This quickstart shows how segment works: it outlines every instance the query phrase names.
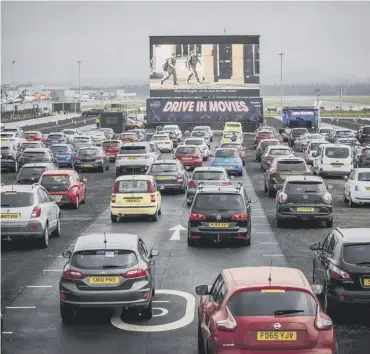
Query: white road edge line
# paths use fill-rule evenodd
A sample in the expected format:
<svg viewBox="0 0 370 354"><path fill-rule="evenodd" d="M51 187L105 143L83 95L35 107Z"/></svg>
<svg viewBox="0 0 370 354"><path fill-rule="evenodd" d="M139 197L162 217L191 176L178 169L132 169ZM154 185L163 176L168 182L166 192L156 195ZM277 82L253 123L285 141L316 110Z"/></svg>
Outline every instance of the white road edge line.
<svg viewBox="0 0 370 354"><path fill-rule="evenodd" d="M263 244L268 245L279 244L276 242L258 242L259 244Z"/></svg>
<svg viewBox="0 0 370 354"><path fill-rule="evenodd" d="M34 309L37 307L35 306L8 306L10 307L6 307L6 309Z"/></svg>
<svg viewBox="0 0 370 354"><path fill-rule="evenodd" d="M156 303L168 303L171 301L164 301L166 300L160 301L156 301L154 300L151 302Z"/></svg>
<svg viewBox="0 0 370 354"><path fill-rule="evenodd" d="M27 286L27 288L53 288L53 286L51 285L31 285Z"/></svg>
<svg viewBox="0 0 370 354"><path fill-rule="evenodd" d="M284 255L280 254L263 254L263 256L268 257L284 257Z"/></svg>
<svg viewBox="0 0 370 354"><path fill-rule="evenodd" d="M13 334L15 332L2 332L2 334Z"/></svg>
<svg viewBox="0 0 370 354"><path fill-rule="evenodd" d="M63 272L63 269L45 269L47 270L43 270L43 272Z"/></svg>

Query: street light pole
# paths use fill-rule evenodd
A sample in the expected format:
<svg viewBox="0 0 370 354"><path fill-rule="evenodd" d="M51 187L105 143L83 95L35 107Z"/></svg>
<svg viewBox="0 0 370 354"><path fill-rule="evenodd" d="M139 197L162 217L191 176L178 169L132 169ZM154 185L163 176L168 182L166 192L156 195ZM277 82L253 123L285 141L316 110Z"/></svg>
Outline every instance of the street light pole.
<svg viewBox="0 0 370 354"><path fill-rule="evenodd" d="M318 84L316 89L317 101L317 106L319 107L320 106L319 102L320 98L320 90L318 86Z"/></svg>
<svg viewBox="0 0 370 354"><path fill-rule="evenodd" d="M15 75L14 70L15 72L14 68L14 65L16 61L14 60L12 63L12 89L13 105L13 112L12 116L14 117L15 111L15 105L14 88L14 84L15 86L14 82L15 81L14 79Z"/></svg>
<svg viewBox="0 0 370 354"><path fill-rule="evenodd" d="M79 83L79 98L80 112L81 110L81 61L77 61L78 65L78 73L79 79L78 77Z"/></svg>
<svg viewBox="0 0 370 354"><path fill-rule="evenodd" d="M277 54L280 56L280 87L281 95L280 100L281 112L282 114L283 106L283 56L286 54L282 52Z"/></svg>

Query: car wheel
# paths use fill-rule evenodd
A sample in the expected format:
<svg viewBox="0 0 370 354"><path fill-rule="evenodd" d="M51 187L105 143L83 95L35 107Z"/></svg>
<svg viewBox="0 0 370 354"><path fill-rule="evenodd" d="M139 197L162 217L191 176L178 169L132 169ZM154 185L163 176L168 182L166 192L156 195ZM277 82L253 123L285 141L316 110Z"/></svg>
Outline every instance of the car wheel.
<svg viewBox="0 0 370 354"><path fill-rule="evenodd" d="M44 232L42 237L39 241L39 247L42 248L47 248L49 244L49 227L48 222L46 222Z"/></svg>
<svg viewBox="0 0 370 354"><path fill-rule="evenodd" d="M331 228L333 225L333 219L329 220L325 222L327 228Z"/></svg>
<svg viewBox="0 0 370 354"><path fill-rule="evenodd" d="M268 191L267 185L266 184L266 180L264 183L264 192L267 193Z"/></svg>
<svg viewBox="0 0 370 354"><path fill-rule="evenodd" d="M204 161L208 161L208 156L207 156L203 158Z"/></svg>
<svg viewBox="0 0 370 354"><path fill-rule="evenodd" d="M116 223L118 221L118 217L115 215L111 214L111 221L112 223Z"/></svg>
<svg viewBox="0 0 370 354"><path fill-rule="evenodd" d="M204 340L203 335L201 329L200 322L198 325L198 354L206 354L204 344Z"/></svg>
<svg viewBox="0 0 370 354"><path fill-rule="evenodd" d="M277 222L277 227L279 228L283 228L284 227L284 223L283 220L282 220L278 218L276 218Z"/></svg>
<svg viewBox="0 0 370 354"><path fill-rule="evenodd" d="M159 217L159 209L158 211L157 209L155 214L151 216L152 221L158 221Z"/></svg>
<svg viewBox="0 0 370 354"><path fill-rule="evenodd" d="M158 211L158 215L161 215L162 214L161 205Z"/></svg>
<svg viewBox="0 0 370 354"><path fill-rule="evenodd" d="M60 231L60 215L58 215L57 226L55 230L53 231L52 236L55 237L59 237L61 236Z"/></svg>
<svg viewBox="0 0 370 354"><path fill-rule="evenodd" d="M77 195L76 199L76 203L74 205L74 209L78 209L79 207L79 199Z"/></svg>
<svg viewBox="0 0 370 354"><path fill-rule="evenodd" d="M84 193L83 200L82 199L81 204L85 204L86 202L86 189Z"/></svg>
<svg viewBox="0 0 370 354"><path fill-rule="evenodd" d="M152 303L151 301L148 307L141 310L140 311L140 316L142 319L149 320L153 317L153 312Z"/></svg>
<svg viewBox="0 0 370 354"><path fill-rule="evenodd" d="M347 197L346 196L344 192L343 197L343 199L346 204L348 201Z"/></svg>
<svg viewBox="0 0 370 354"><path fill-rule="evenodd" d="M348 202L349 204L350 209L351 208L355 208L356 207L356 203L353 202L352 199L351 195L349 194Z"/></svg>
<svg viewBox="0 0 370 354"><path fill-rule="evenodd" d="M61 304L60 307L60 315L62 320L64 324L71 324L74 322L75 318L75 309L71 306L65 304Z"/></svg>
<svg viewBox="0 0 370 354"><path fill-rule="evenodd" d="M272 198L274 193L273 192L268 185L267 190L267 196L270 198Z"/></svg>

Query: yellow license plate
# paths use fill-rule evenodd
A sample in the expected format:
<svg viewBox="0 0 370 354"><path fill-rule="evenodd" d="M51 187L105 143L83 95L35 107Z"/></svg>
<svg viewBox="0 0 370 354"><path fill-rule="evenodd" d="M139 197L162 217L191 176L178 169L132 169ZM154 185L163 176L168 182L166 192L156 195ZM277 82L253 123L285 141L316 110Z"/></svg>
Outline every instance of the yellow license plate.
<svg viewBox="0 0 370 354"><path fill-rule="evenodd" d="M168 179L166 180L171 179L174 177L170 176L157 176L157 179Z"/></svg>
<svg viewBox="0 0 370 354"><path fill-rule="evenodd" d="M314 208L300 207L298 207L297 210L299 212L314 212L315 210Z"/></svg>
<svg viewBox="0 0 370 354"><path fill-rule="evenodd" d="M7 139L1 139L2 142L7 142L9 140Z"/></svg>
<svg viewBox="0 0 370 354"><path fill-rule="evenodd" d="M363 279L363 282L364 286L367 286L365 287L370 286L370 278L366 278L368 279Z"/></svg>
<svg viewBox="0 0 370 354"><path fill-rule="evenodd" d="M1 219L8 220L19 220L21 214L1 214Z"/></svg>
<svg viewBox="0 0 370 354"><path fill-rule="evenodd" d="M84 164L84 167L93 167L93 164Z"/></svg>
<svg viewBox="0 0 370 354"><path fill-rule="evenodd" d="M340 168L343 166L341 165L332 165L333 168Z"/></svg>
<svg viewBox="0 0 370 354"><path fill-rule="evenodd" d="M95 284L93 285L100 284L118 284L119 282L119 277L89 277L89 284Z"/></svg>
<svg viewBox="0 0 370 354"><path fill-rule="evenodd" d="M109 154L108 157L113 158L116 156L113 154Z"/></svg>
<svg viewBox="0 0 370 354"><path fill-rule="evenodd" d="M187 157L183 157L185 158L182 158L182 160L192 160L192 158Z"/></svg>
<svg viewBox="0 0 370 354"><path fill-rule="evenodd" d="M211 223L209 224L211 227L220 228L225 228L229 227L229 223Z"/></svg>
<svg viewBox="0 0 370 354"><path fill-rule="evenodd" d="M257 340L260 341L296 341L297 339L297 332L287 332L284 331L280 332L257 332Z"/></svg>
<svg viewBox="0 0 370 354"><path fill-rule="evenodd" d="M50 195L50 196L52 200L57 202L62 200L63 196L61 195Z"/></svg>
<svg viewBox="0 0 370 354"><path fill-rule="evenodd" d="M228 169L232 168L232 166L222 166L223 168Z"/></svg>
<svg viewBox="0 0 370 354"><path fill-rule="evenodd" d="M141 202L141 199L125 199L125 202L128 203L137 203Z"/></svg>
<svg viewBox="0 0 370 354"><path fill-rule="evenodd" d="M128 157L129 160L136 160L139 158L137 157Z"/></svg>
<svg viewBox="0 0 370 354"><path fill-rule="evenodd" d="M370 187L366 187L364 188L368 191L370 191Z"/></svg>

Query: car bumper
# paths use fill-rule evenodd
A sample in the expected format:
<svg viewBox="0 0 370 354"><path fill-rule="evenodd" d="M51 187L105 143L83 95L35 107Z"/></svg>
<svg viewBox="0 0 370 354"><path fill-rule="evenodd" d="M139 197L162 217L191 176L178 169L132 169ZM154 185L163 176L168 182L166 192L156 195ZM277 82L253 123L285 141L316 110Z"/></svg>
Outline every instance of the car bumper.
<svg viewBox="0 0 370 354"><path fill-rule="evenodd" d="M229 175L230 174L241 173L243 172L243 167L242 165L235 167L237 166L231 167L230 168L223 166L225 165L213 165L213 164L210 166L215 167L220 167L225 168L225 169Z"/></svg>
<svg viewBox="0 0 370 354"><path fill-rule="evenodd" d="M290 219L299 220L323 220L328 221L333 219L332 213L333 209L331 205L305 205L291 204L289 205L279 205L277 211L276 218L284 220ZM296 208L314 208L314 212L298 212Z"/></svg>
<svg viewBox="0 0 370 354"><path fill-rule="evenodd" d="M361 204L366 204L370 203L370 191L368 192L353 192L352 190L351 194L351 198L354 203Z"/></svg>
<svg viewBox="0 0 370 354"><path fill-rule="evenodd" d="M0 163L0 168L5 170L10 169L14 169L15 167L16 162L13 160L1 160Z"/></svg>
<svg viewBox="0 0 370 354"><path fill-rule="evenodd" d="M87 170L102 168L103 164L103 162L96 162L88 163L75 162L74 166L75 166L76 169L80 169Z"/></svg>
<svg viewBox="0 0 370 354"><path fill-rule="evenodd" d="M158 205L155 203L151 204L153 205L143 206L126 206L112 205L110 206L111 214L115 216L126 216L128 215L133 216L138 215L136 216L145 215L154 215L158 209Z"/></svg>
<svg viewBox="0 0 370 354"><path fill-rule="evenodd" d="M71 165L73 162L73 160L71 159L68 160L64 159L59 159L61 160L57 160L57 164L60 165Z"/></svg>
<svg viewBox="0 0 370 354"><path fill-rule="evenodd" d="M38 221L34 221L26 223L22 222L7 222L1 221L1 240L23 239L27 239L38 238L43 237L44 231L42 224Z"/></svg>
<svg viewBox="0 0 370 354"><path fill-rule="evenodd" d="M247 227L240 228L236 230L215 230L207 229L201 230L197 227L189 227L189 237L191 238L205 240L217 240L222 241L242 239L249 239L250 235Z"/></svg>
<svg viewBox="0 0 370 354"><path fill-rule="evenodd" d="M186 167L202 167L203 165L203 160L183 160L179 159L179 160L185 168Z"/></svg>
<svg viewBox="0 0 370 354"><path fill-rule="evenodd" d="M146 173L151 165L122 165L120 166L116 166L116 173L121 174L146 174Z"/></svg>
<svg viewBox="0 0 370 354"><path fill-rule="evenodd" d="M333 176L342 176L349 175L353 167L352 165L339 168L332 168L331 166L323 165L320 170L321 174Z"/></svg>
<svg viewBox="0 0 370 354"><path fill-rule="evenodd" d="M330 299L334 301L334 302L352 304L365 304L370 305L370 288L366 291L352 291L346 290L342 288L336 288L333 290L329 290L329 293ZM341 296L342 298L344 300L341 300Z"/></svg>
<svg viewBox="0 0 370 354"><path fill-rule="evenodd" d="M156 181L159 190L182 190L184 187L184 183L183 181L176 183L161 183L160 181Z"/></svg>
<svg viewBox="0 0 370 354"><path fill-rule="evenodd" d="M110 161L115 161L116 159L117 154L106 153Z"/></svg>

